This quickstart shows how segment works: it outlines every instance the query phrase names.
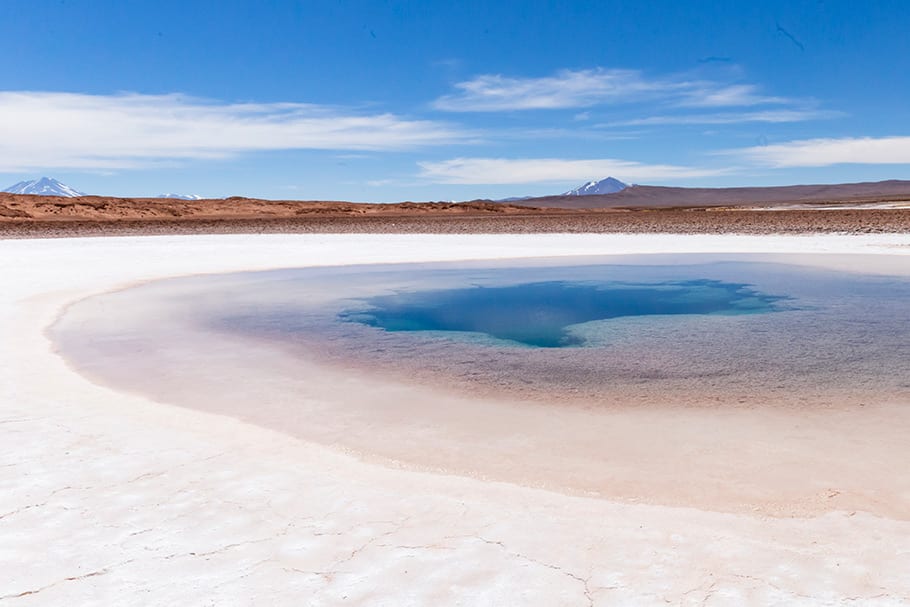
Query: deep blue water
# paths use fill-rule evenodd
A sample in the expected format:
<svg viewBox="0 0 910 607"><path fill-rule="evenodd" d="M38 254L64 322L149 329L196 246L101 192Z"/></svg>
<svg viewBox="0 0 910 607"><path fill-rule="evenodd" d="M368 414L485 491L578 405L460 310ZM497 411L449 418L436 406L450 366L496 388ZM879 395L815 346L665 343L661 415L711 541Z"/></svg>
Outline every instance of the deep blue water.
<svg viewBox="0 0 910 607"><path fill-rule="evenodd" d="M783 297L761 293L748 285L714 280L687 280L649 283L566 281L535 282L508 286L484 286L408 292L373 297L365 300L366 309L340 314L341 318L390 331L434 331L479 333L533 347L550 348L585 346L585 338L567 331L570 326L586 322L624 317L658 315L755 314L773 312Z"/></svg>

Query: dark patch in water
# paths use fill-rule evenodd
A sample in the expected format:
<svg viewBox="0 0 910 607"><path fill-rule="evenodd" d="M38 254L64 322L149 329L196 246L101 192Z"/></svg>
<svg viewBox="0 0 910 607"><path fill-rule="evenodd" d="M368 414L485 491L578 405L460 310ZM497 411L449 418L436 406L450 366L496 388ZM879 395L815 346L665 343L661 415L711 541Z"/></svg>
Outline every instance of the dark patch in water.
<svg viewBox="0 0 910 607"><path fill-rule="evenodd" d="M707 280L690 280L653 283L587 282L551 281L492 287L479 286L464 288L410 292L375 297L364 300L366 309L341 313L338 317L389 331L439 331L480 333L533 347L552 348L583 346L585 339L566 330L569 326L586 322L634 316L699 314L753 314L775 311L775 303L786 298L762 294L744 284Z"/></svg>

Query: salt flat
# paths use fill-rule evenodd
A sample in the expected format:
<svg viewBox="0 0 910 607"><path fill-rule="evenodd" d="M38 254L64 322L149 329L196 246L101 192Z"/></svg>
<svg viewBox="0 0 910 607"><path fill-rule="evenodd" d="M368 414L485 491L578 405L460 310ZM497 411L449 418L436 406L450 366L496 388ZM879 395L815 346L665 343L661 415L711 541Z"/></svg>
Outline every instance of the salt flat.
<svg viewBox="0 0 910 607"><path fill-rule="evenodd" d="M87 295L165 276L297 266L662 252L829 253L835 266L837 254L864 253L881 260L863 270L885 272L908 265L910 236L469 235L465 236L409 235L255 236L251 235L0 241L0 327L5 338L0 353L0 558L0 601L12 604L306 604L319 605L532 604L537 605L636 604L904 604L909 601L910 523L861 512L832 511L808 518L777 518L582 498L476 479L384 467L220 415L169 406L97 386L70 370L43 334L65 305Z"/></svg>

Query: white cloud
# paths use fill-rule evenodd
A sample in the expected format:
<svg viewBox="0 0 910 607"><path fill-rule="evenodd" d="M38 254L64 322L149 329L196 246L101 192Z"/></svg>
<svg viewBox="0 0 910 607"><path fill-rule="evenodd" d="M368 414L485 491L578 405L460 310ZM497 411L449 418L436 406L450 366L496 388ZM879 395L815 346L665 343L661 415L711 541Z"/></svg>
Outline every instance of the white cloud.
<svg viewBox="0 0 910 607"><path fill-rule="evenodd" d="M579 108L607 104L629 103L644 99L669 101L672 105L695 107L743 107L770 104L789 103L789 99L761 95L758 87L751 84L732 84L701 80L691 80L677 76L650 78L638 70L596 68L583 70L561 70L550 76L534 78L511 77L495 74L485 74L454 84L458 92L438 98L433 104L435 108L447 111L464 112Z"/></svg>
<svg viewBox="0 0 910 607"><path fill-rule="evenodd" d="M320 106L295 103L259 103L227 104L190 98L180 95L154 95L126 94L109 96L46 92L0 92L0 170L11 171L52 168L97 169L133 168L184 159L222 158L245 152L268 150L310 149L367 151L403 149L465 141L468 135L441 122L404 119L392 114L363 115Z"/></svg>
<svg viewBox="0 0 910 607"><path fill-rule="evenodd" d="M718 175L725 171L672 165L650 164L614 159L598 159L574 160L550 158L534 159L487 158L456 158L451 160L418 163L421 169L421 177L436 183L484 185L497 184L525 184L542 182L581 181L612 176L625 181L654 181L670 179L682 179Z"/></svg>
<svg viewBox="0 0 910 607"><path fill-rule="evenodd" d="M646 80L640 71L598 68L586 70L561 70L552 76L537 78L522 78L497 75L481 75L454 85L459 92L438 98L433 105L438 109L449 111L484 111L550 109L584 107L611 102L625 102L640 96L654 94L681 86L673 83Z"/></svg>
<svg viewBox="0 0 910 607"><path fill-rule="evenodd" d="M910 164L910 136L893 136L878 138L867 137L857 138L826 138L792 141L787 143L745 148L729 152L755 164L779 168L796 167L819 167L840 164Z"/></svg>
<svg viewBox="0 0 910 607"><path fill-rule="evenodd" d="M673 125L735 124L749 122L778 123L785 123L834 118L844 115L840 112L821 110L787 109L778 109L749 112L722 112L710 114L692 114L664 115L598 124L598 127Z"/></svg>
<svg viewBox="0 0 910 607"><path fill-rule="evenodd" d="M741 84L724 86L709 82L692 83L693 90L686 92L679 105L698 107L740 107L770 104L788 103L790 100L784 98L760 95L758 86L747 84Z"/></svg>

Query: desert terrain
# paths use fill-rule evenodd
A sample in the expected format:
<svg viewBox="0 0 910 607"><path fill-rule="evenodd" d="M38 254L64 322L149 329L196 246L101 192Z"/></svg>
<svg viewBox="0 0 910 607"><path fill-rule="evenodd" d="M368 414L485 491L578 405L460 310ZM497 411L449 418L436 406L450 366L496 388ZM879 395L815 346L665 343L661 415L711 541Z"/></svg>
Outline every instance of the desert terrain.
<svg viewBox="0 0 910 607"><path fill-rule="evenodd" d="M744 202L722 189L679 193L680 187L651 200L651 186L637 186L612 195L534 199L505 203L488 201L379 204L324 201L274 201L238 197L195 201L87 196L78 198L0 194L0 238L31 238L118 235L284 233L658 233L708 234L725 233L762 234L810 233L910 233L910 196L884 195L847 196L835 190L814 198L800 197L786 188L750 188L751 198L767 202ZM792 198L774 197L779 189ZM646 195L625 195L631 191L644 191ZM771 191L759 196L754 190ZM553 208L572 204L576 208ZM596 204L613 206L587 208Z"/></svg>

